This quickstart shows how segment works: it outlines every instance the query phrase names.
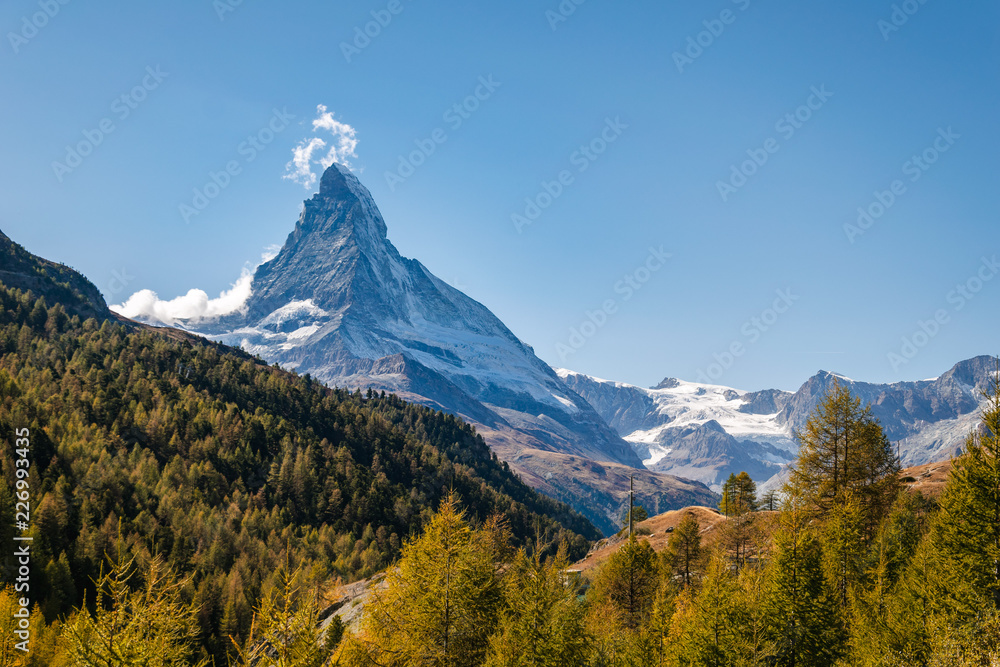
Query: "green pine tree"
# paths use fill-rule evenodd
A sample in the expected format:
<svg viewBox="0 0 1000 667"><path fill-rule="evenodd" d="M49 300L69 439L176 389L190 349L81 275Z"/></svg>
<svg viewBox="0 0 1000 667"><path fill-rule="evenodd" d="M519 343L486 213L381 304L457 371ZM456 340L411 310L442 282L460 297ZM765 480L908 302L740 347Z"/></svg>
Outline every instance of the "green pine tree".
<svg viewBox="0 0 1000 667"><path fill-rule="evenodd" d="M982 428L968 436L965 453L954 461L954 466L940 501L940 513L936 526L937 546L946 564L952 599L962 614L973 617L984 604L1000 611L1000 374L993 378L991 390L982 417Z"/></svg>
<svg viewBox="0 0 1000 667"><path fill-rule="evenodd" d="M680 586L688 586L693 582L697 572L700 568L702 560L701 538L699 524L693 513L687 513L682 519L669 538L666 548L660 553L665 572L670 578L678 580Z"/></svg>
<svg viewBox="0 0 1000 667"><path fill-rule="evenodd" d="M568 566L564 549L554 558L542 563L538 551L530 557L520 549L504 576L504 608L497 632L491 637L489 654L484 664L488 667L545 667L559 665L582 665L585 659L589 642L584 627L583 607L577 602L577 589L565 571Z"/></svg>
<svg viewBox="0 0 1000 667"><path fill-rule="evenodd" d="M775 538L775 554L771 566L769 591L765 602L771 619L771 640L773 644L773 664L783 667L822 667L835 664L842 654L844 641L842 626L835 598L828 588L822 565L823 557L821 543L808 523L807 513L794 505L783 513L782 524Z"/></svg>
<svg viewBox="0 0 1000 667"><path fill-rule="evenodd" d="M319 610L317 591L303 586L303 574L301 567L291 570L287 561L278 572L277 583L272 592L264 597L254 617L249 635L243 646L236 646L237 658L234 664L238 667L320 667L326 664L330 654L320 635L319 624Z"/></svg>
<svg viewBox="0 0 1000 667"><path fill-rule="evenodd" d="M405 546L397 566L387 574L385 590L375 588L366 609L361 633L344 637L337 657L343 665L391 664L403 667L471 667L482 663L489 648L489 640L498 627L503 601L503 589L499 572L506 555L508 533L496 521L476 531L467 522L453 494L442 504L422 535Z"/></svg>
<svg viewBox="0 0 1000 667"><path fill-rule="evenodd" d="M739 636L743 619L739 603L737 578L726 559L718 551L710 560L699 589L693 598L690 610L678 630L678 639L675 651L681 664L716 666L731 665L740 655Z"/></svg>
<svg viewBox="0 0 1000 667"><path fill-rule="evenodd" d="M822 518L841 505L848 493L854 494L862 506L866 542L873 537L882 519L892 507L900 488L899 475L901 468L898 458L869 406L862 407L861 401L846 388L836 383L810 417L803 431L795 433L800 445L799 458L791 470L787 493L803 501Z"/></svg>
<svg viewBox="0 0 1000 667"><path fill-rule="evenodd" d="M659 569L656 555L648 541L639 540L634 536L627 541L606 561L595 579L593 589L595 601L607 602L621 612L626 626L632 630L648 622L658 586Z"/></svg>
<svg viewBox="0 0 1000 667"><path fill-rule="evenodd" d="M155 557L144 572L138 573L134 558L127 556L123 547L119 545L118 554L98 580L94 613L82 607L65 629L71 656L78 667L177 667L193 665L194 647L197 636L197 608L181 600L182 582L176 581L160 559ZM208 661L198 661L197 665L205 665Z"/></svg>

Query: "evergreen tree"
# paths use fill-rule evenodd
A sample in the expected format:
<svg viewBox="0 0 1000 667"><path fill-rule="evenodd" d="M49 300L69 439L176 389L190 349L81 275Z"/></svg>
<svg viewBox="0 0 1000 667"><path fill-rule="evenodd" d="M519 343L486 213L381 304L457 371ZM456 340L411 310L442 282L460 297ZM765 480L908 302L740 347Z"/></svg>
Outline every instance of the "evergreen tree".
<svg viewBox="0 0 1000 667"><path fill-rule="evenodd" d="M765 509L769 511L774 511L779 508L781 502L779 493L773 489L766 492L761 499L760 506L761 509Z"/></svg>
<svg viewBox="0 0 1000 667"><path fill-rule="evenodd" d="M687 513L673 532L661 556L665 571L670 578L676 578L682 586L689 586L692 582L696 572L699 568L702 560L701 540L699 523L692 513Z"/></svg>
<svg viewBox="0 0 1000 667"><path fill-rule="evenodd" d="M723 483L719 508L720 512L727 517L736 512L736 487L737 483L735 473L731 473L725 482Z"/></svg>
<svg viewBox="0 0 1000 667"><path fill-rule="evenodd" d="M820 537L823 543L824 567L827 579L832 587L838 604L842 611L846 611L849 599L854 587L863 583L866 553L862 512L860 504L851 493L846 493L840 504L831 509L820 530Z"/></svg>
<svg viewBox="0 0 1000 667"><path fill-rule="evenodd" d="M98 581L94 613L81 608L65 629L72 658L79 667L176 667L192 665L197 634L196 623L197 608L181 601L182 582L176 582L159 558L153 559L134 589L129 581L139 578L134 558L127 556L120 542L118 554ZM205 665L208 661L198 661L198 665Z"/></svg>
<svg viewBox="0 0 1000 667"><path fill-rule="evenodd" d="M661 666L665 664L668 656L668 652L672 647L671 634L673 617L677 609L678 588L676 583L665 577L661 577L660 584L653 602L652 614L648 628L653 644L656 660L656 665Z"/></svg>
<svg viewBox="0 0 1000 667"><path fill-rule="evenodd" d="M876 419L872 416L870 406L862 407L860 399L851 395L850 390L837 383L810 417L804 430L795 434L800 446L799 459L791 469L788 492L803 501L822 518L842 503L847 493L853 493L862 506L866 541L873 537L881 520L891 507L900 489L899 474L901 467L898 458Z"/></svg>
<svg viewBox="0 0 1000 667"><path fill-rule="evenodd" d="M749 512L757 511L758 507L756 483L752 479L744 470L738 475L732 473L723 485L720 510L726 517L739 516Z"/></svg>
<svg viewBox="0 0 1000 667"><path fill-rule="evenodd" d="M678 617L677 640L673 648L681 664L716 666L730 665L739 657L739 637L742 622L736 577L725 558L717 552L711 559L698 591L691 599L690 607Z"/></svg>
<svg viewBox="0 0 1000 667"><path fill-rule="evenodd" d="M406 666L471 667L482 663L489 647L489 639L497 629L503 602L503 592L499 570L506 554L508 534L502 526L494 522L476 531L467 523L455 497L450 496L431 520L423 535L406 545L397 567L388 573L384 590L374 590L366 610L361 632L356 636L346 636L337 657L346 665L388 664Z"/></svg>
<svg viewBox="0 0 1000 667"><path fill-rule="evenodd" d="M594 582L593 592L595 600L608 603L621 612L626 627L634 629L646 623L649 617L657 590L659 570L656 555L648 541L638 539L633 535L603 565Z"/></svg>
<svg viewBox="0 0 1000 667"><path fill-rule="evenodd" d="M504 576L504 608L498 629L490 640L489 654L484 664L488 667L545 667L559 665L580 665L584 663L589 639L585 631L583 608L577 601L576 586L571 583L566 573L567 563L564 549L546 562L542 562L538 550L530 558L522 548L517 554Z"/></svg>
<svg viewBox="0 0 1000 667"><path fill-rule="evenodd" d="M936 523L936 543L945 563L952 598L961 613L971 617L985 604L1000 612L1000 372L994 376L986 407L983 412L981 429L970 434L966 442L965 453L953 462L953 469L940 501L940 514Z"/></svg>
<svg viewBox="0 0 1000 667"><path fill-rule="evenodd" d="M621 532L627 533L629 526L630 517L633 528L637 524L648 519L649 517L647 510L641 505L634 505L631 509L631 516L630 516L628 506L623 510L621 515L620 522L623 527Z"/></svg>
<svg viewBox="0 0 1000 667"><path fill-rule="evenodd" d="M316 592L304 588L301 583L302 575L301 567L291 572L287 561L278 574L278 582L271 594L265 596L254 617L249 636L243 646L237 646L236 667L320 667L326 664L331 652L327 645L321 641L319 629L319 611Z"/></svg>
<svg viewBox="0 0 1000 667"><path fill-rule="evenodd" d="M827 587L823 572L821 543L807 524L807 515L800 508L792 506L783 513L782 524L775 538L775 555L771 564L769 591L765 602L771 621L771 640L773 644L773 664L783 667L822 667L835 664L842 652L844 639L836 602Z"/></svg>

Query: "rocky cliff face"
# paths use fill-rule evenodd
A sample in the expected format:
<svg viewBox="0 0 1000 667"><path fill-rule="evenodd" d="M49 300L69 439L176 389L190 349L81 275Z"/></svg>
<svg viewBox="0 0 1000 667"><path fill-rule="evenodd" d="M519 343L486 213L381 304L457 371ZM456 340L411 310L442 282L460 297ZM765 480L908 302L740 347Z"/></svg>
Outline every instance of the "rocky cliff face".
<svg viewBox="0 0 1000 667"><path fill-rule="evenodd" d="M791 429L802 429L810 413L835 382L846 385L867 404L871 405L873 414L879 419L889 439L897 443L904 465L918 465L948 458L963 444L967 434L977 426L984 391L988 389L990 377L997 372L997 361L993 357L979 356L959 363L938 378L914 382L901 382L890 384L873 384L853 380L822 371L811 378L791 397L777 418Z"/></svg>
<svg viewBox="0 0 1000 667"><path fill-rule="evenodd" d="M758 481L770 479L794 459L796 447L788 426L779 420L779 412L792 395L776 390L748 393L727 387L694 383L668 378L649 389L598 379L561 369L558 373L572 389L588 400L597 411L639 454L647 468L699 481L718 491L729 474L745 471Z"/></svg>
<svg viewBox="0 0 1000 667"><path fill-rule="evenodd" d="M491 427L529 431L540 447L599 460L642 466L634 452L604 424L589 405L562 383L561 379L485 307L437 278L416 260L402 258L387 238L386 224L368 192L350 171L335 164L324 173L318 194L305 203L301 217L278 255L257 269L244 311L202 328L210 334L333 385L405 391L426 402Z"/></svg>
<svg viewBox="0 0 1000 667"><path fill-rule="evenodd" d="M860 382L822 370L808 380L794 394L777 390L743 392L726 387L693 383L668 378L650 390L559 369L568 386L588 400L598 413L637 451L647 468L701 481L717 489L730 472L746 471L760 484L779 484L784 468L793 461L798 449L793 434L805 426L807 419L836 383L848 386L880 421L888 437L897 444L903 464L910 466L946 459L961 448L968 433L977 426L983 395L997 369L997 360L986 355L961 362L937 379L883 384Z"/></svg>
<svg viewBox="0 0 1000 667"><path fill-rule="evenodd" d="M606 465L642 470L642 464L634 450L486 307L438 279L416 260L403 258L387 238L387 227L368 190L345 168L334 164L322 175L319 192L304 204L302 214L278 255L255 270L250 297L239 311L212 321L185 322L184 326L335 386L390 391L410 400L458 415L475 424L494 450L534 485L576 506L603 530L616 530L615 521L627 493L627 482L609 485ZM704 502L708 489L696 484L700 500L676 491L687 488L672 476L642 471L651 499ZM597 462L596 467L575 465L578 460Z"/></svg>

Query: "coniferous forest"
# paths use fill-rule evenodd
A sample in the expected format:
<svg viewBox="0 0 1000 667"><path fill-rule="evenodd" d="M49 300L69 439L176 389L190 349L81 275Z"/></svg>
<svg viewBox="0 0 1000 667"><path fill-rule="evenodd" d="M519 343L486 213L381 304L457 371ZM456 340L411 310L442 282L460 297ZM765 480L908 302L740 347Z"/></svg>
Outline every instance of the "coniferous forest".
<svg viewBox="0 0 1000 667"><path fill-rule="evenodd" d="M24 473L11 446L3 450L0 525L4 543L13 544L19 489L31 489L32 649L27 655L15 651L18 601L13 554L4 556L0 616L0 665L373 665L510 666L573 665L987 666L1000 661L1000 376L978 430L971 433L939 499L906 489L894 449L868 408L845 388L835 387L797 436L802 450L784 489L761 496L748 474L732 475L723 488L720 525L709 531L689 512L658 553L636 528L593 573L572 568L599 535L583 517L523 485L461 420L387 396L334 390L207 341L80 316L29 292L0 289L0 427L6 435L28 428L30 465ZM335 613L339 585L372 577L362 611L347 625Z"/></svg>
<svg viewBox="0 0 1000 667"><path fill-rule="evenodd" d="M184 608L198 609L191 620L192 654L222 664L250 632L255 610L289 568L316 589L371 576L394 562L407 540L417 535L446 495L460 497L474 526L502 514L515 544L538 544L542 553L554 555L561 545L578 558L598 533L581 515L523 485L468 426L454 417L406 403L393 396L340 392L269 366L239 352L95 319L82 320L28 292L0 288L0 428L9 442L1 458L6 483L0 487L0 540L13 545L17 475L14 448L14 429L29 429L32 556L31 599L37 603L37 620L57 627L79 609L95 611L114 596L98 585L120 559L119 584L140 587L160 580ZM56 664L49 655L37 632L30 664ZM12 584L16 567L12 550L4 549L3 583ZM139 661L92 664L159 664Z"/></svg>

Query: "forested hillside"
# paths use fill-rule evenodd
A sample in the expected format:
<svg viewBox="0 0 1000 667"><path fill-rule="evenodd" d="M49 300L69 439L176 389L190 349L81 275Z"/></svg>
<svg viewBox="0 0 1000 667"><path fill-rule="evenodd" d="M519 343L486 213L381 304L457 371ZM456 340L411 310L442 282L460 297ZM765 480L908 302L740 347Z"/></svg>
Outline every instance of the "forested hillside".
<svg viewBox="0 0 1000 667"><path fill-rule="evenodd" d="M50 306L60 302L67 313L79 315L83 318L94 317L102 320L115 317L109 310L99 290L85 277L69 267L33 255L0 231L0 282L6 286L32 292L37 296L47 296Z"/></svg>
<svg viewBox="0 0 1000 667"><path fill-rule="evenodd" d="M799 438L803 448L779 510L765 510L757 502L749 475L733 475L724 487L722 515L714 517L711 541L693 512L686 513L658 554L643 537L626 539L598 570L577 577L564 559L539 559L512 550L494 526L470 527L454 503L446 504L420 539L411 542L357 628L347 633L327 663L352 667L376 665L450 665L502 667L565 665L596 667L990 667L1000 661L1000 381L995 379L980 429L970 435L938 502L904 488L896 454L870 409L843 387L836 387L816 409Z"/></svg>
<svg viewBox="0 0 1000 667"><path fill-rule="evenodd" d="M503 515L515 544L537 544L550 555L561 545L581 556L598 533L582 516L523 485L469 427L454 417L406 403L392 396L339 392L218 346L175 340L156 332L67 315L66 309L18 289L0 288L0 431L5 437L1 462L6 483L0 487L0 542L12 544L15 478L14 429L30 429L31 534L33 542L31 597L51 623L85 602L92 606L105 555L124 551L134 557L140 572L158 557L183 582L179 598L197 608L196 641L199 653L224 664L233 639L245 638L263 593L272 589L281 568L297 567L318 587L336 578L351 580L378 572L393 562L408 537L418 534L446 494L454 491L476 526L495 514ZM13 559L5 548L3 584L12 583Z"/></svg>

